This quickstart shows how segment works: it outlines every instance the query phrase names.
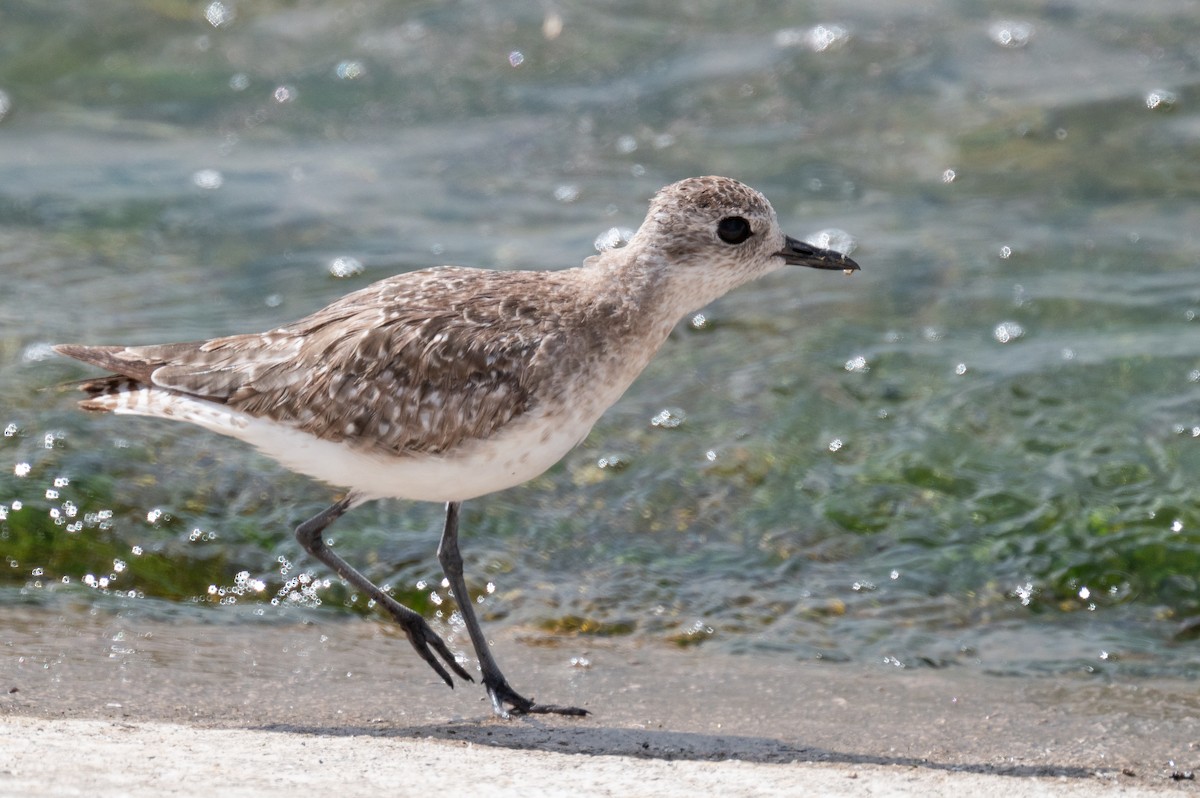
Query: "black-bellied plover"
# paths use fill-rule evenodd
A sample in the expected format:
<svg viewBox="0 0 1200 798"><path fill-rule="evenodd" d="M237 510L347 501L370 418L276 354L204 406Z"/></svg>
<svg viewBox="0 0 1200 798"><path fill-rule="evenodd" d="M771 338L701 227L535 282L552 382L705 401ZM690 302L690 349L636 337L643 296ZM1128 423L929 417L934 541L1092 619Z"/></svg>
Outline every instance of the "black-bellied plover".
<svg viewBox="0 0 1200 798"><path fill-rule="evenodd" d="M461 502L519 484L544 472L574 447L638 376L679 320L740 285L790 264L851 272L859 266L844 255L783 235L770 204L759 192L727 177L685 179L658 192L641 227L626 245L587 259L581 267L545 272L440 267L387 278L348 295L308 317L265 333L228 336L200 342L139 346L59 345L56 351L114 373L82 383L84 409L186 421L247 442L294 471L349 490L342 499L294 530L304 549L389 611L418 653L449 686L454 686L448 668L465 681L473 679L422 617L387 594L328 547L321 534L346 511L369 500L389 497L446 503L446 519L437 554L475 650L494 712L585 714L580 708L534 703L511 688L491 654L470 602L456 535Z"/></svg>

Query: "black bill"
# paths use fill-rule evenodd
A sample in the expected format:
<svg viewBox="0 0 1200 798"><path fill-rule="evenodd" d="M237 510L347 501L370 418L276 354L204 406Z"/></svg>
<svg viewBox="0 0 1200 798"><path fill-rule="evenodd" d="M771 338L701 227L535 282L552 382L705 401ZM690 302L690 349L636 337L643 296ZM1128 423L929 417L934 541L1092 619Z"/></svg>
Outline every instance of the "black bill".
<svg viewBox="0 0 1200 798"><path fill-rule="evenodd" d="M791 237L786 236L784 249L776 254L784 259L787 264L811 267L820 269L852 271L861 269L857 263L844 254L828 249L823 249Z"/></svg>

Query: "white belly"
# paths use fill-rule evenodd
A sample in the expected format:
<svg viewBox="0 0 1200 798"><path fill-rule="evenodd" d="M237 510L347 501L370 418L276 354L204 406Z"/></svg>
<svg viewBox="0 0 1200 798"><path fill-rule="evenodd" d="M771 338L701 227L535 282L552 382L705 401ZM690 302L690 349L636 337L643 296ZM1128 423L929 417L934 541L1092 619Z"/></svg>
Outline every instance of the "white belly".
<svg viewBox="0 0 1200 798"><path fill-rule="evenodd" d="M461 447L450 454L395 457L367 449L323 440L288 425L243 414L228 407L151 388L144 388L109 397L105 407L117 414L140 415L188 422L247 442L291 470L339 487L350 488L364 499L393 498L439 502L462 501L517 485L543 473L585 437L598 416L547 419L537 414L508 427L495 438Z"/></svg>

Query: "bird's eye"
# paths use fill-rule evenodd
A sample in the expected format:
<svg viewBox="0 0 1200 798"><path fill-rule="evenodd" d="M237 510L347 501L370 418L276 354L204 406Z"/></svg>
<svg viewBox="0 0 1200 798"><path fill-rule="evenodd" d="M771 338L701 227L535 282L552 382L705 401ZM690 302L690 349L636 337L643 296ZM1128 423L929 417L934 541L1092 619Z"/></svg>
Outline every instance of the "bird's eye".
<svg viewBox="0 0 1200 798"><path fill-rule="evenodd" d="M750 237L752 233L751 227L748 221L741 217L735 216L722 219L717 225L717 235L724 242L731 245L740 244Z"/></svg>

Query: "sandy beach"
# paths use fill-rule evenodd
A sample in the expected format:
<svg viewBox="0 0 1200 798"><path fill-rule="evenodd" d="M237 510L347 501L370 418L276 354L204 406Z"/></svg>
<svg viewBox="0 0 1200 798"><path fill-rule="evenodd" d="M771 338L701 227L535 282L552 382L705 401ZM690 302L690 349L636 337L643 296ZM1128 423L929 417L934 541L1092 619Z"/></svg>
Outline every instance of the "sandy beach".
<svg viewBox="0 0 1200 798"><path fill-rule="evenodd" d="M10 608L5 617L0 664L0 793L10 795L261 795L338 789L346 794L466 794L486 788L488 794L723 795L1139 795L1190 789L1200 731L1200 702L1193 685L1181 680L1114 681L1090 676L1002 677L971 668L913 669L797 661L782 655L762 657L607 640L520 635L496 640L497 653L515 684L546 700L583 705L594 714L581 720L547 717L495 720L475 685L449 690L434 679L383 621L351 619L301 624L164 622L97 612Z"/></svg>

